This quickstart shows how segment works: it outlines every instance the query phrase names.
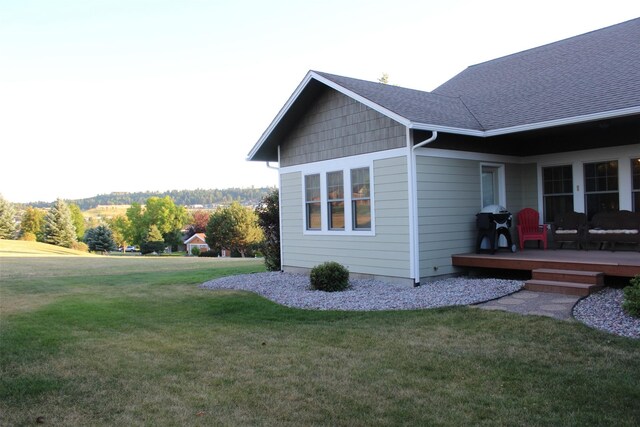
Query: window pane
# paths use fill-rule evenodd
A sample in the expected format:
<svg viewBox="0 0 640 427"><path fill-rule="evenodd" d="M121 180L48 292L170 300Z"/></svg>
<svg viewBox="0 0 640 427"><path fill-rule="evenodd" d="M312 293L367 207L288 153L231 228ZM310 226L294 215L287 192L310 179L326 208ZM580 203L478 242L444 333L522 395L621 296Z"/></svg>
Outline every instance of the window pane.
<svg viewBox="0 0 640 427"><path fill-rule="evenodd" d="M351 172L352 198L357 199L370 198L370 189L369 168L360 168L358 169L352 169Z"/></svg>
<svg viewBox="0 0 640 427"><path fill-rule="evenodd" d="M544 222L549 223L554 222L558 215L568 212L572 212L574 210L573 203L573 195L554 195L550 196L544 196Z"/></svg>
<svg viewBox="0 0 640 427"><path fill-rule="evenodd" d="M329 228L333 230L342 230L345 228L344 215L344 201L338 202L329 202Z"/></svg>
<svg viewBox="0 0 640 427"><path fill-rule="evenodd" d="M309 175L305 176L305 193L306 215L306 228L310 230L317 230L321 229L321 216L320 193L320 177L319 173L314 175Z"/></svg>
<svg viewBox="0 0 640 427"><path fill-rule="evenodd" d="M618 177L618 161L608 161L585 164L584 168L585 174L585 197L586 211L589 221L597 212L602 212L615 211L619 210Z"/></svg>
<svg viewBox="0 0 640 427"><path fill-rule="evenodd" d="M587 210L587 214L589 221L597 212L614 212L619 210L619 201L618 192L612 193L594 193L586 195Z"/></svg>
<svg viewBox="0 0 640 427"><path fill-rule="evenodd" d="M632 175L633 189L636 190L640 190L640 158L638 159L634 159L630 162L632 162Z"/></svg>
<svg viewBox="0 0 640 427"><path fill-rule="evenodd" d="M307 203L307 229L321 229L321 224L320 203Z"/></svg>
<svg viewBox="0 0 640 427"><path fill-rule="evenodd" d="M327 194L328 200L340 200L344 199L343 171L339 171L337 172L332 172L327 174Z"/></svg>
<svg viewBox="0 0 640 427"><path fill-rule="evenodd" d="M314 175L309 175L305 176L305 188L306 200L307 202L314 201L320 201L320 177L319 173Z"/></svg>
<svg viewBox="0 0 640 427"><path fill-rule="evenodd" d="M640 191L633 193L633 212L640 212Z"/></svg>
<svg viewBox="0 0 640 427"><path fill-rule="evenodd" d="M371 229L371 211L370 200L355 200L352 202L353 206L353 225L354 229L360 229L362 230Z"/></svg>

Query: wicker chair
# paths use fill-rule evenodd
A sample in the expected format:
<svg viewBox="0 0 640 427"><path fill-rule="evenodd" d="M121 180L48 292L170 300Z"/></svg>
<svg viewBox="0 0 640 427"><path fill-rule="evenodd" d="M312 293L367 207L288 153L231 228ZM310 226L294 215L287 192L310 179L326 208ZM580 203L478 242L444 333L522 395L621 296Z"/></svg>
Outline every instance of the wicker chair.
<svg viewBox="0 0 640 427"><path fill-rule="evenodd" d="M551 227L551 233L556 250L563 247L564 243L575 243L577 249L582 249L586 242L587 222L587 218L586 214L577 212L567 212L557 216Z"/></svg>

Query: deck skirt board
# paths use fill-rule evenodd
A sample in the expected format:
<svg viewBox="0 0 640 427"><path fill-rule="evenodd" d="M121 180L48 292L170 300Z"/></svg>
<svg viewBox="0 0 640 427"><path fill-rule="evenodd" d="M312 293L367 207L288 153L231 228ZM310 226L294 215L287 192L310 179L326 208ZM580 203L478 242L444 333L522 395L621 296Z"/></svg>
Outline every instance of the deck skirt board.
<svg viewBox="0 0 640 427"><path fill-rule="evenodd" d="M583 272L588 276L589 272L603 273L604 276L631 277L640 274L640 256L637 252L583 251L566 249L562 250L525 250L514 253L500 252L493 255L489 254L457 254L452 256L452 265L458 267L483 268L532 271L537 269L544 270L565 270Z"/></svg>

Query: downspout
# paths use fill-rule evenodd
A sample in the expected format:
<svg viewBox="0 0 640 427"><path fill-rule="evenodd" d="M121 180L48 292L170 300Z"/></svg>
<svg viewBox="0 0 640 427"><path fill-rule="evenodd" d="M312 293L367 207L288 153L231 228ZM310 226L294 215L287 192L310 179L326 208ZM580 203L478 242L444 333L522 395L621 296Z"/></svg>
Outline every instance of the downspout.
<svg viewBox="0 0 640 427"><path fill-rule="evenodd" d="M423 147L436 140L438 136L437 131L432 131L431 137L417 144L413 145L413 139L411 133L411 129L407 127L407 143L410 148L409 175L409 181L410 233L410 251L412 272L414 283L414 287L420 285L420 255L419 238L418 215L417 184L417 160L415 152L417 148Z"/></svg>
<svg viewBox="0 0 640 427"><path fill-rule="evenodd" d="M282 185L281 174L278 170L278 201L279 225L280 259L280 272L284 271L283 266L284 257L283 259L284 252L283 249L283 240L282 235L283 231L282 222ZM278 161L278 165L280 165L281 158L280 151L280 145L278 145L277 148ZM270 167L268 163L267 161L267 166Z"/></svg>

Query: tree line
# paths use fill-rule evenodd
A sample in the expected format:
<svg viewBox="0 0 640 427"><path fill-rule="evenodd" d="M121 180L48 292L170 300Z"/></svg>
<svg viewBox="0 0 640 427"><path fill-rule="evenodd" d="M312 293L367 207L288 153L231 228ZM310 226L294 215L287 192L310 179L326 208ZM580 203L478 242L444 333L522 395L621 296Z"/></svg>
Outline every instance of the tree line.
<svg viewBox="0 0 640 427"><path fill-rule="evenodd" d="M159 253L178 246L186 239L196 233L206 233L206 241L211 249L207 256L217 256L224 249L243 256L258 250L264 254L267 268L271 270L280 270L278 191L273 188L270 193L261 198L256 208L243 206L237 200L226 206L219 206L215 211L199 210L188 212L184 206L177 205L171 197L149 197L144 204L133 202L124 215L98 221L93 218L89 221L85 220L78 205L68 204L62 199L57 199L48 210L28 206L17 222L15 207L0 196L0 239L17 239L42 242L80 250L105 253L132 245L138 246L142 253Z"/></svg>
<svg viewBox="0 0 640 427"><path fill-rule="evenodd" d="M199 205L210 207L220 205L230 205L234 200L244 205L255 205L264 197L273 191L274 187L262 187L256 188L205 189L185 190L174 190L162 192L114 192L107 194L103 194L88 198L69 200L64 200L69 204L77 205L82 210L88 210L101 205L130 205L134 203L145 204L146 200L152 197L162 198L168 196L178 205L188 206ZM54 203L37 201L23 204L25 205L39 208L50 208Z"/></svg>

